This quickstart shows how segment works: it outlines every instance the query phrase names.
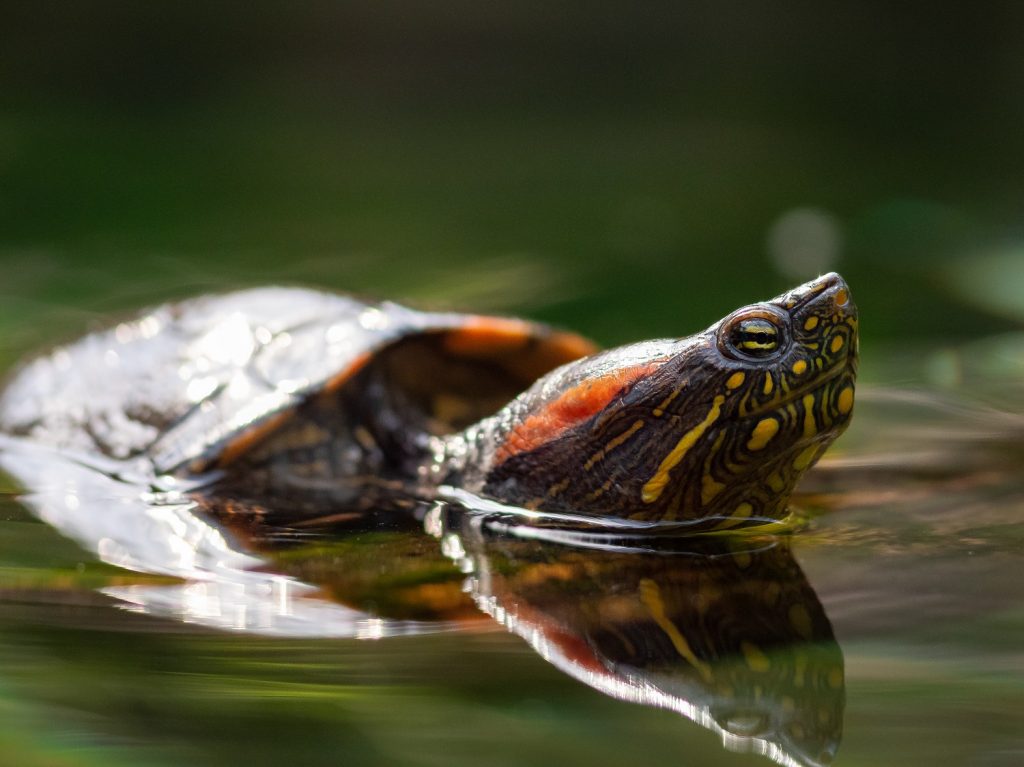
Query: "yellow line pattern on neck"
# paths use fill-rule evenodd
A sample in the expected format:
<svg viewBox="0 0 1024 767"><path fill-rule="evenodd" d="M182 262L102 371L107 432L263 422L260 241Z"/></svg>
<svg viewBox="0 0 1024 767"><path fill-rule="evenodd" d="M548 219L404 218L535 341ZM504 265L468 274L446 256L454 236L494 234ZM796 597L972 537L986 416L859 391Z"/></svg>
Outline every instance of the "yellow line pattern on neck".
<svg viewBox="0 0 1024 767"><path fill-rule="evenodd" d="M684 435L673 449L663 460L654 476L643 486L641 496L644 503L652 503L658 499L662 493L670 478L670 471L682 461L686 454L701 437L704 433L720 416L721 407L725 400L724 395L719 395L714 398L712 405L704 419Z"/></svg>
<svg viewBox="0 0 1024 767"><path fill-rule="evenodd" d="M637 420L625 431L609 441L605 446L588 459L584 465L584 470L588 471L598 462L602 460L610 452L624 443L645 425L643 420Z"/></svg>

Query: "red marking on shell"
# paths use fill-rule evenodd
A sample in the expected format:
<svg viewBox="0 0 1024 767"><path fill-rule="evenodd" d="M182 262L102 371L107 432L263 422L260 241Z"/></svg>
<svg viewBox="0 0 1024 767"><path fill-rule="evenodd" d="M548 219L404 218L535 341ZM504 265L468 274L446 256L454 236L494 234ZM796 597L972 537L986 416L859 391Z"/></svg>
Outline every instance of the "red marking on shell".
<svg viewBox="0 0 1024 767"><path fill-rule="evenodd" d="M517 607L517 632L527 639L535 630L543 636L545 643L551 647L556 648L556 652L578 669L598 677L610 677L608 669L597 657L591 644L579 634L560 625L542 610L536 610L521 601ZM530 629L529 633L522 629Z"/></svg>
<svg viewBox="0 0 1024 767"><path fill-rule="evenodd" d="M622 369L583 382L568 390L538 412L529 416L519 425L513 429L494 456L497 464L519 453L530 451L556 438L575 425L597 414L625 389L657 368L659 363L651 363Z"/></svg>

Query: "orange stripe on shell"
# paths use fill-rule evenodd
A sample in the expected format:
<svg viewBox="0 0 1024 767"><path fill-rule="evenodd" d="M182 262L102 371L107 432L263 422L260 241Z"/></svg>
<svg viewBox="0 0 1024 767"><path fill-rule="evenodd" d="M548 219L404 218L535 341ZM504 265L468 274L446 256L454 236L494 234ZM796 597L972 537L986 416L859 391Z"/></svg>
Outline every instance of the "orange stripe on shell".
<svg viewBox="0 0 1024 767"><path fill-rule="evenodd" d="M572 427L597 414L625 389L657 368L660 363L651 363L622 369L583 382L565 392L538 412L528 417L510 432L505 441L495 454L496 463L502 462L519 453L530 451L556 438Z"/></svg>
<svg viewBox="0 0 1024 767"><path fill-rule="evenodd" d="M536 334L535 328L529 322L512 318L480 316L468 316L464 325L447 333L444 338L444 345L446 350L459 356L470 357L488 357L505 353L524 347Z"/></svg>
<svg viewBox="0 0 1024 767"><path fill-rule="evenodd" d="M458 356L477 358L498 357L524 348L532 341L538 341L543 347L544 356L560 364L596 353L600 347L583 337L569 332L549 330L547 327L518 319L477 315L467 317L464 325L446 332L443 341L445 350Z"/></svg>

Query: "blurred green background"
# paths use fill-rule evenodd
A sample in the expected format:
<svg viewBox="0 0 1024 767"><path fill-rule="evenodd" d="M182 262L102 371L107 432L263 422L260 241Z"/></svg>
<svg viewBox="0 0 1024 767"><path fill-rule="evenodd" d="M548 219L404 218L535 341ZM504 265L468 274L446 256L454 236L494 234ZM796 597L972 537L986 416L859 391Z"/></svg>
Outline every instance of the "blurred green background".
<svg viewBox="0 0 1024 767"><path fill-rule="evenodd" d="M56 338L72 337L115 313L173 296L254 283L299 283L444 306L519 313L573 327L605 343L694 332L731 310L833 267L848 277L862 310L865 342L915 353L1018 327L1024 314L1024 4L1009 1L945 7L922 3L578 3L374 2L141 3L101 1L6 3L0 37L0 367Z"/></svg>

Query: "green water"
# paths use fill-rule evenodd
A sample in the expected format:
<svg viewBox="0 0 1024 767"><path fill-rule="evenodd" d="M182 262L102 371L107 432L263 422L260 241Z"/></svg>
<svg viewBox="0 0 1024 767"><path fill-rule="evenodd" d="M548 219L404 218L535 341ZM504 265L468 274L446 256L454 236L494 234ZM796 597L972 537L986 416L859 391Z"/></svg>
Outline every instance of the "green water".
<svg viewBox="0 0 1024 767"><path fill-rule="evenodd" d="M1019 62L1024 26L1016 3L930 15L852 4L831 15L811 3L731 14L699 7L564 14L536 3L502 9L445 1L432 12L390 1L360 10L320 3L301 11L259 2L247 15L197 4L144 12L116 2L15 10L0 36L0 369L159 300L253 284L302 284L449 307L520 314L573 328L607 344L694 332L731 310L834 267L848 279L861 311L863 362L854 424L795 498L808 522L785 540L830 624L845 666L845 708L835 765L1010 765L1024 764L1024 485L1024 248L1020 212L1024 194L1024 77ZM721 736L673 712L615 699L567 675L469 603L419 634L379 638L286 637L214 627L195 615L133 612L111 593L176 584L105 564L28 512L11 480L0 479L0 765L476 765L770 765L766 757L724 749ZM438 590L400 591L407 579L459 586L461 573L437 548L432 571L370 577L375 549L366 544L349 552L365 568L333 594L357 598L364 609L422 617L412 597L438 598ZM336 573L321 559L314 583Z"/></svg>

